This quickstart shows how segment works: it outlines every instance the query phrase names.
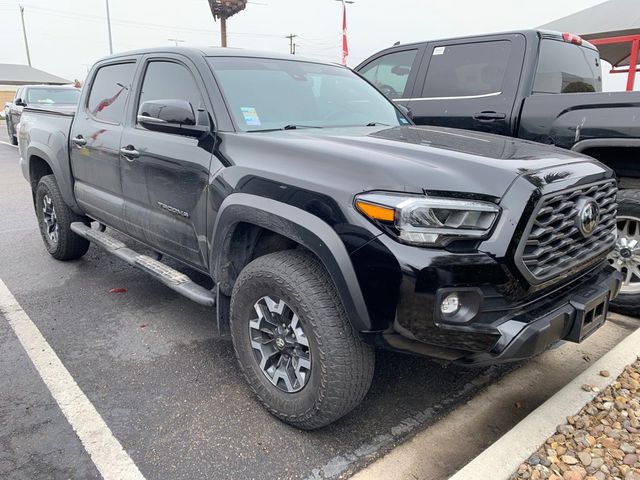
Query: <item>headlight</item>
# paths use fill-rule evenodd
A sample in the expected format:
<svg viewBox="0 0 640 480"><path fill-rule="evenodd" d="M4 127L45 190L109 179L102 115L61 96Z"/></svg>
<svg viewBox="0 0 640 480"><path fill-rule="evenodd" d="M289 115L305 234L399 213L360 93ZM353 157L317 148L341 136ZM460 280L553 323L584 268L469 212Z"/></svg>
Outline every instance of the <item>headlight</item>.
<svg viewBox="0 0 640 480"><path fill-rule="evenodd" d="M397 228L398 236L403 242L416 245L424 245L445 246L455 240L486 238L499 215L500 208L491 202L438 197L413 196L389 193L368 193L356 196L355 205L358 210L370 219L384 226Z"/></svg>

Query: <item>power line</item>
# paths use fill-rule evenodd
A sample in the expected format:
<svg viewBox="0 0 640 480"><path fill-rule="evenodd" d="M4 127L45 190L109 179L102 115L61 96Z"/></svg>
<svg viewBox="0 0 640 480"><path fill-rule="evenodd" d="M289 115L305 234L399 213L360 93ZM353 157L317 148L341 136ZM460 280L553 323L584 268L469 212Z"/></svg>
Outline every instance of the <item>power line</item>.
<svg viewBox="0 0 640 480"><path fill-rule="evenodd" d="M126 26L133 26L137 27L142 26L151 28L177 30L179 31L210 34L216 29L208 29L188 27L179 27L175 25L169 25L127 20L110 19L112 24ZM104 22L105 18L101 16L88 14L82 14L74 12L51 9L44 7L32 6L26 5L32 10L39 11L58 16L74 19L80 19L99 22ZM276 34L241 32L229 32L228 35L255 37L281 38L281 36Z"/></svg>

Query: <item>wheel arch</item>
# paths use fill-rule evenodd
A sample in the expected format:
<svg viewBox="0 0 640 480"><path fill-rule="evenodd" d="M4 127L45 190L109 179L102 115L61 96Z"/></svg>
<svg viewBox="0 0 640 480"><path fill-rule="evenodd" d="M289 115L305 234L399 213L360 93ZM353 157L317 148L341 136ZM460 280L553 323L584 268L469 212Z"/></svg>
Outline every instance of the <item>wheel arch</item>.
<svg viewBox="0 0 640 480"><path fill-rule="evenodd" d="M45 174L53 174L60 189L61 194L66 204L75 212L80 214L82 213L77 204L73 192L73 185L71 175L69 168L65 169L56 158L55 154L46 145L34 144L30 144L27 149L26 156L30 182L33 191L37 185L37 183ZM47 171L46 166L50 172L42 174Z"/></svg>
<svg viewBox="0 0 640 480"><path fill-rule="evenodd" d="M587 155L591 156L615 171L620 180L621 188L640 188L640 138L598 138L594 139L588 139L580 141L573 145L572 150Z"/></svg>
<svg viewBox="0 0 640 480"><path fill-rule="evenodd" d="M210 263L211 275L216 282L218 293L218 325L222 333L228 329L228 300L237 276L245 265L253 259L270 252L291 248L304 248L317 257L322 263L329 274L341 299L350 322L356 331L369 330L371 325L365 302L351 260L344 244L336 232L326 223L315 216L299 208L270 199L243 193L236 193L227 197L221 205L213 228ZM269 240L264 243L255 241L260 235Z"/></svg>

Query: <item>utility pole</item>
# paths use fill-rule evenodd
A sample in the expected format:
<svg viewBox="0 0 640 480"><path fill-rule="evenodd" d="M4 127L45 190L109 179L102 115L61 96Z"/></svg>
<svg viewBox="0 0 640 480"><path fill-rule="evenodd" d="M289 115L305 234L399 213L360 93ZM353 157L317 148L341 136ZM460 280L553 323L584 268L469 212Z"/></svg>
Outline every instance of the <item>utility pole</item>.
<svg viewBox="0 0 640 480"><path fill-rule="evenodd" d="M109 53L113 55L112 37L111 26L110 15L109 4L109 0L106 0L106 5L107 25L108 29L109 49Z"/></svg>
<svg viewBox="0 0 640 480"><path fill-rule="evenodd" d="M30 66L31 68L31 61L29 48L28 43L26 30L24 18L24 7L21 5L19 5L20 12L21 18L22 26L24 41L26 52L29 67Z"/></svg>
<svg viewBox="0 0 640 480"><path fill-rule="evenodd" d="M168 38L167 40L175 43L175 46L178 46L179 43L184 43L185 41L181 39L175 38Z"/></svg>
<svg viewBox="0 0 640 480"><path fill-rule="evenodd" d="M284 37L288 39L289 39L290 54L295 55L296 51L296 45L294 42L294 38L298 37L296 36L298 35L291 34L287 36Z"/></svg>
<svg viewBox="0 0 640 480"><path fill-rule="evenodd" d="M227 47L227 27L226 20L230 17L245 9L248 0L208 0L211 11L215 20L220 19L221 35L221 47Z"/></svg>
<svg viewBox="0 0 640 480"><path fill-rule="evenodd" d="M221 47L227 47L227 34L226 21L227 17L225 16L221 16L220 18L221 34Z"/></svg>

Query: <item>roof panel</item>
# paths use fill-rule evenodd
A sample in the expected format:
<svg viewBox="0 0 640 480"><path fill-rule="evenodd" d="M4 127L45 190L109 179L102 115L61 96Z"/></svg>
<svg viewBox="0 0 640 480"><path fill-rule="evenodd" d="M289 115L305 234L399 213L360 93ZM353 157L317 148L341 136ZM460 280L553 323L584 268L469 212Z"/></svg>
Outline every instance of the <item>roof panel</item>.
<svg viewBox="0 0 640 480"><path fill-rule="evenodd" d="M640 34L640 10L638 0L609 0L605 2L556 20L541 26L540 28L578 34L588 39L634 34Z"/></svg>
<svg viewBox="0 0 640 480"><path fill-rule="evenodd" d="M67 84L72 83L71 81L48 73L43 71L26 65L12 64L0 64L0 84L13 85L42 84Z"/></svg>

